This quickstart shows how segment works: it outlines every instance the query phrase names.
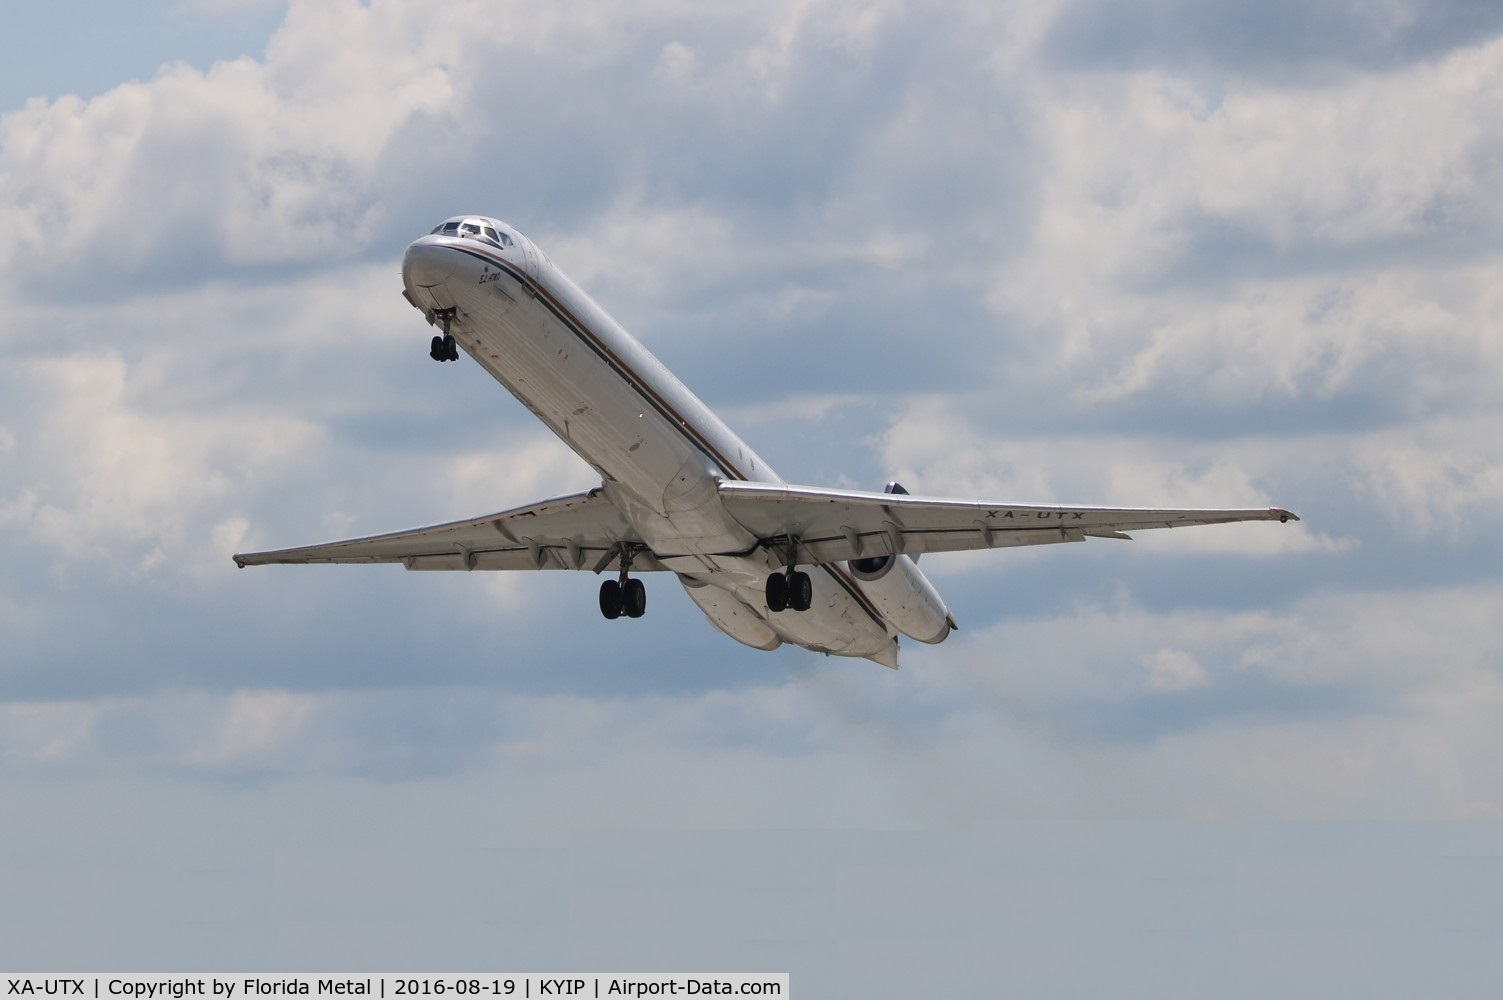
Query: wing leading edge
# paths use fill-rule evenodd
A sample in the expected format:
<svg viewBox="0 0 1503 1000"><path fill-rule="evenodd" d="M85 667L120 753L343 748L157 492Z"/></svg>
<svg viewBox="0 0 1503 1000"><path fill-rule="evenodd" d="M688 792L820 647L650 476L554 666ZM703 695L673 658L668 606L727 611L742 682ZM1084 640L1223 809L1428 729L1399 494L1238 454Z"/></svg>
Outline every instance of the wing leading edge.
<svg viewBox="0 0 1503 1000"><path fill-rule="evenodd" d="M959 551L1078 541L1091 537L1128 539L1128 531L1262 520L1299 521L1295 514L1280 508L1225 509L1119 508L1092 506L1025 505L727 480L718 488L728 513L762 539L793 536L799 540L799 563L833 563L855 558L904 553L913 556L928 552Z"/></svg>
<svg viewBox="0 0 1503 1000"><path fill-rule="evenodd" d="M644 550L634 528L601 490L596 489L472 519L359 538L279 550L235 554L236 565L336 563L400 563L410 570L489 570L598 569L615 558L624 543L633 547L633 571L652 571L664 568L650 552Z"/></svg>

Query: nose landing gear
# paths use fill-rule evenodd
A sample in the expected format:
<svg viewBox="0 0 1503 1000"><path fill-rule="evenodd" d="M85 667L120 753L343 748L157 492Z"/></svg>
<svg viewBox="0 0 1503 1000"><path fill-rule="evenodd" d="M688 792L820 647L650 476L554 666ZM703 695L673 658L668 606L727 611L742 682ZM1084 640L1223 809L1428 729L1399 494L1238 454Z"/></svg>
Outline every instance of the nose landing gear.
<svg viewBox="0 0 1503 1000"><path fill-rule="evenodd" d="M456 310L452 308L435 313L442 321L444 334L432 338L430 348L430 356L433 360L441 362L448 361L457 361L459 356L456 342L450 332L450 325L456 315Z"/></svg>

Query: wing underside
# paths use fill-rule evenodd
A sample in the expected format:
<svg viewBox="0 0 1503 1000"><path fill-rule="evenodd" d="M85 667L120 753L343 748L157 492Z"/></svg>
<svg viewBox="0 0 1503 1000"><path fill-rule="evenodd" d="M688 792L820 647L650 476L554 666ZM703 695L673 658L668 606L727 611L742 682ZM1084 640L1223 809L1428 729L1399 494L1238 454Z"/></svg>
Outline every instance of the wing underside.
<svg viewBox="0 0 1503 1000"><path fill-rule="evenodd" d="M730 481L719 484L719 496L728 514L784 559L789 539L798 539L798 564L836 563L858 558L1082 541L1091 537L1126 539L1129 531L1260 520L1291 521L1299 518L1282 508L1214 509L1025 505L807 487L784 484ZM467 520L322 544L234 555L237 565L336 563L399 563L411 570L601 570L618 559L624 546L631 550L633 571L662 571L665 567L643 544L634 527L601 490L597 489Z"/></svg>
<svg viewBox="0 0 1503 1000"><path fill-rule="evenodd" d="M635 530L615 505L598 489L467 520L316 545L234 555L237 565L337 563L401 563L409 570L477 570L600 569L619 557L623 543L633 550L632 570L651 571L664 568L650 552L644 550Z"/></svg>
<svg viewBox="0 0 1503 1000"><path fill-rule="evenodd" d="M1280 508L1220 509L1159 508L1119 508L1092 506L1024 505L748 482L722 482L719 490L727 512L761 539L797 538L800 563L833 563L850 559L904 553L908 555L1078 541L1091 537L1127 539L1129 531L1261 520L1298 521L1296 515Z"/></svg>

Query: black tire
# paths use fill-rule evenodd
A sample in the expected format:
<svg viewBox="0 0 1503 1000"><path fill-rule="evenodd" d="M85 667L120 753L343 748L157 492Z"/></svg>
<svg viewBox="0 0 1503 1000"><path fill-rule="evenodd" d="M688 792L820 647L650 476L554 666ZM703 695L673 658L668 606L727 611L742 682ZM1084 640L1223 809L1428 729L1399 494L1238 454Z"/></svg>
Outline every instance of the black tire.
<svg viewBox="0 0 1503 1000"><path fill-rule="evenodd" d="M459 361L459 351L455 340L451 335L444 338L445 342L444 344L446 360L455 361Z"/></svg>
<svg viewBox="0 0 1503 1000"><path fill-rule="evenodd" d="M602 615L609 620L614 620L621 616L623 609L622 591L619 582L614 579L608 579L601 584L599 595L599 604Z"/></svg>
<svg viewBox="0 0 1503 1000"><path fill-rule="evenodd" d="M788 604L795 612L807 612L812 605L812 581L808 573L801 571L796 571L790 575L788 586Z"/></svg>
<svg viewBox="0 0 1503 1000"><path fill-rule="evenodd" d="M444 361L446 352L444 348L443 338L440 336L433 336L430 348L430 357L436 361Z"/></svg>
<svg viewBox="0 0 1503 1000"><path fill-rule="evenodd" d="M623 606L624 614L630 618L641 618L645 612L646 604L646 596L645 585L640 579L630 578L625 583L623 591Z"/></svg>
<svg viewBox="0 0 1503 1000"><path fill-rule="evenodd" d="M786 576L782 573L773 573L767 579L765 596L767 605L770 611L776 613L784 611L788 606L788 589Z"/></svg>

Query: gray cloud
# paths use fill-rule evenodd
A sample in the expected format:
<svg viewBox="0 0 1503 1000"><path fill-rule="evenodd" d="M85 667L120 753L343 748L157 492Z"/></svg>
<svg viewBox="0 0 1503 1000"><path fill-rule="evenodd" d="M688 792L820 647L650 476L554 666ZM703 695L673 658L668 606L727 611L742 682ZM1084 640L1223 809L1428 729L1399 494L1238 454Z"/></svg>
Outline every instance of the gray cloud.
<svg viewBox="0 0 1503 1000"><path fill-rule="evenodd" d="M1244 76L1275 83L1316 82L1349 72L1383 72L1495 39L1503 30L1503 13L1485 0L1453 0L1441 3L1405 1L1381 5L1356 5L1335 0L1316 2L1256 2L1245 0L1209 5L1183 0L1163 0L1147 4L1100 0L1075 0L1060 13L1044 43L1044 51L1062 67L1125 70L1157 68L1221 78Z"/></svg>

